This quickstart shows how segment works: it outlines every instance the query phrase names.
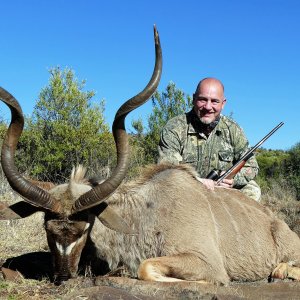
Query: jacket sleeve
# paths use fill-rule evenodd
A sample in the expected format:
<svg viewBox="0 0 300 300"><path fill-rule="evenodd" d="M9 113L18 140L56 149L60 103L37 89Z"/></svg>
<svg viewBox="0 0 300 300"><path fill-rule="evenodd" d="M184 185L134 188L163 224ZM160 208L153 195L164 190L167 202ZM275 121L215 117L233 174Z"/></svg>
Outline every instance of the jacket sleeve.
<svg viewBox="0 0 300 300"><path fill-rule="evenodd" d="M158 163L167 163L178 164L182 161L181 150L181 143L180 136L176 129L176 126L173 126L172 122L168 122L161 132L160 139L158 147L159 156L158 159Z"/></svg>
<svg viewBox="0 0 300 300"><path fill-rule="evenodd" d="M253 180L258 173L259 168L258 165L257 161L254 155L249 159L248 159L243 168L235 175L234 180L234 187L237 188L241 188L247 184L249 183L249 181ZM249 143L242 129L238 126L237 126L235 132L233 136L234 152L234 156L235 160L234 163L238 161L249 149Z"/></svg>

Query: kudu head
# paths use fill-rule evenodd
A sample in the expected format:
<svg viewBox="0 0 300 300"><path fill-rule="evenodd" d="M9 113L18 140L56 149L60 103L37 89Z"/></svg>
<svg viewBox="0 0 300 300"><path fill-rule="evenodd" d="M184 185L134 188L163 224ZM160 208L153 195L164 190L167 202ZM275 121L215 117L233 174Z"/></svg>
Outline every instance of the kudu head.
<svg viewBox="0 0 300 300"><path fill-rule="evenodd" d="M148 84L141 92L124 103L116 113L112 128L117 151L117 164L110 178L99 184L93 186L76 182L76 174L72 174L69 184L60 185L49 191L43 189L21 175L15 166L14 155L18 141L23 129L24 121L22 110L17 100L4 89L0 88L0 99L11 109L11 122L3 142L1 157L2 168L10 185L24 200L10 206L6 206L0 203L0 220L23 218L28 216L37 211L43 211L45 215L45 226L49 247L52 255L54 270L54 281L58 284L67 279L76 275L81 252L85 244L95 216L106 226L114 230L131 233L131 230L121 217L106 204L105 199L111 195L121 183L125 176L129 165L129 145L125 127L125 119L128 113L145 103L155 91L159 83L162 69L162 55L158 32L154 26L155 50L155 67L151 78ZM77 184L76 193L70 193L72 184Z"/></svg>

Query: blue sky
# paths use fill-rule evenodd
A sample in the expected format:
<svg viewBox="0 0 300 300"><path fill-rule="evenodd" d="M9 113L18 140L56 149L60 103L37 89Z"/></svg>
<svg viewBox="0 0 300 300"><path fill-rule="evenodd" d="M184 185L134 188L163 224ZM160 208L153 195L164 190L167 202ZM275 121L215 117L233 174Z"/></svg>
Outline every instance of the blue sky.
<svg viewBox="0 0 300 300"><path fill-rule="evenodd" d="M81 0L36 0L18 1L0 1L1 16L0 21L1 42L0 51L0 85L12 93L19 101L26 115L31 114L41 89L48 84L50 68L56 66L73 68L77 78L87 80L86 89L96 91L95 100L105 99L105 118L110 125L116 111L123 102L141 90L150 78L154 63L153 24L156 24L160 35L163 52L163 71L159 91L165 90L168 82L172 81L187 94L192 95L199 80L208 76L217 77L224 83L227 102L224 113L233 114L233 118L241 125L249 139L250 145L254 145L266 134L282 120L285 124L262 146L272 149L289 149L300 141L299 127L300 113L300 0L235 0L213 1L191 0L144 0L111 1ZM129 129L131 120L141 117L146 120L152 105L148 103L130 115L127 122ZM5 119L9 118L9 111L1 103L0 112Z"/></svg>

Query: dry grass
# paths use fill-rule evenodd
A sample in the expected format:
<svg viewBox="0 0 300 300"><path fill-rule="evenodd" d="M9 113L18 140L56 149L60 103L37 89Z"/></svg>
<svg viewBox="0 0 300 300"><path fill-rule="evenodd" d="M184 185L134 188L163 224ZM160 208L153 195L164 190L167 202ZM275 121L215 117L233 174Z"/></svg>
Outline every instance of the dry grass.
<svg viewBox="0 0 300 300"><path fill-rule="evenodd" d="M291 229L297 233L300 237L300 203L296 197L296 191L291 188L286 181L282 180L277 181L273 181L269 190L265 191L262 196L262 203L267 206L271 208L271 210L287 223Z"/></svg>
<svg viewBox="0 0 300 300"><path fill-rule="evenodd" d="M42 280L40 281L28 279L22 279L15 282L2 280L4 279L0 277L0 299L19 300L25 300L29 299L38 300L54 300L62 299L63 297L75 292L78 288L78 285L73 282L69 281L67 285L55 286L47 280Z"/></svg>
<svg viewBox="0 0 300 300"><path fill-rule="evenodd" d="M1 242L0 246L1 260L4 260L8 258L16 255L20 255L25 253L37 251L48 251L48 246L47 244L45 232L43 228L43 213L37 213L27 218L16 220L0 221L0 228ZM23 200L13 192L10 187L5 178L0 174L0 196L1 202L3 202L10 205L19 201Z"/></svg>
<svg viewBox="0 0 300 300"><path fill-rule="evenodd" d="M48 251L48 247L45 234L43 227L43 213L37 213L27 218L18 220L0 221L0 233L1 237L0 244L0 267L5 260L14 257L24 254L39 251ZM38 292L46 285L46 281L38 281L25 279L21 281L15 282L4 281L3 277L0 277L0 299L52 299L50 298L46 298ZM8 204L12 204L21 200L11 189L2 174L0 172L0 194L1 202Z"/></svg>

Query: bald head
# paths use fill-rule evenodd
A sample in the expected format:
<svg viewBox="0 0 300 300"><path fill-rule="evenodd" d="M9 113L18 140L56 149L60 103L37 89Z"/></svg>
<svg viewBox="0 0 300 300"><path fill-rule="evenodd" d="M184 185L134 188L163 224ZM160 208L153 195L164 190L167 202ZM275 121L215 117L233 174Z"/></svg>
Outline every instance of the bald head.
<svg viewBox="0 0 300 300"><path fill-rule="evenodd" d="M222 93L224 98L224 86L221 81L215 78L212 78L208 77L203 79L198 83L195 93L195 94L200 93L198 92L202 90L200 89L207 86L211 86L215 89L216 89Z"/></svg>

